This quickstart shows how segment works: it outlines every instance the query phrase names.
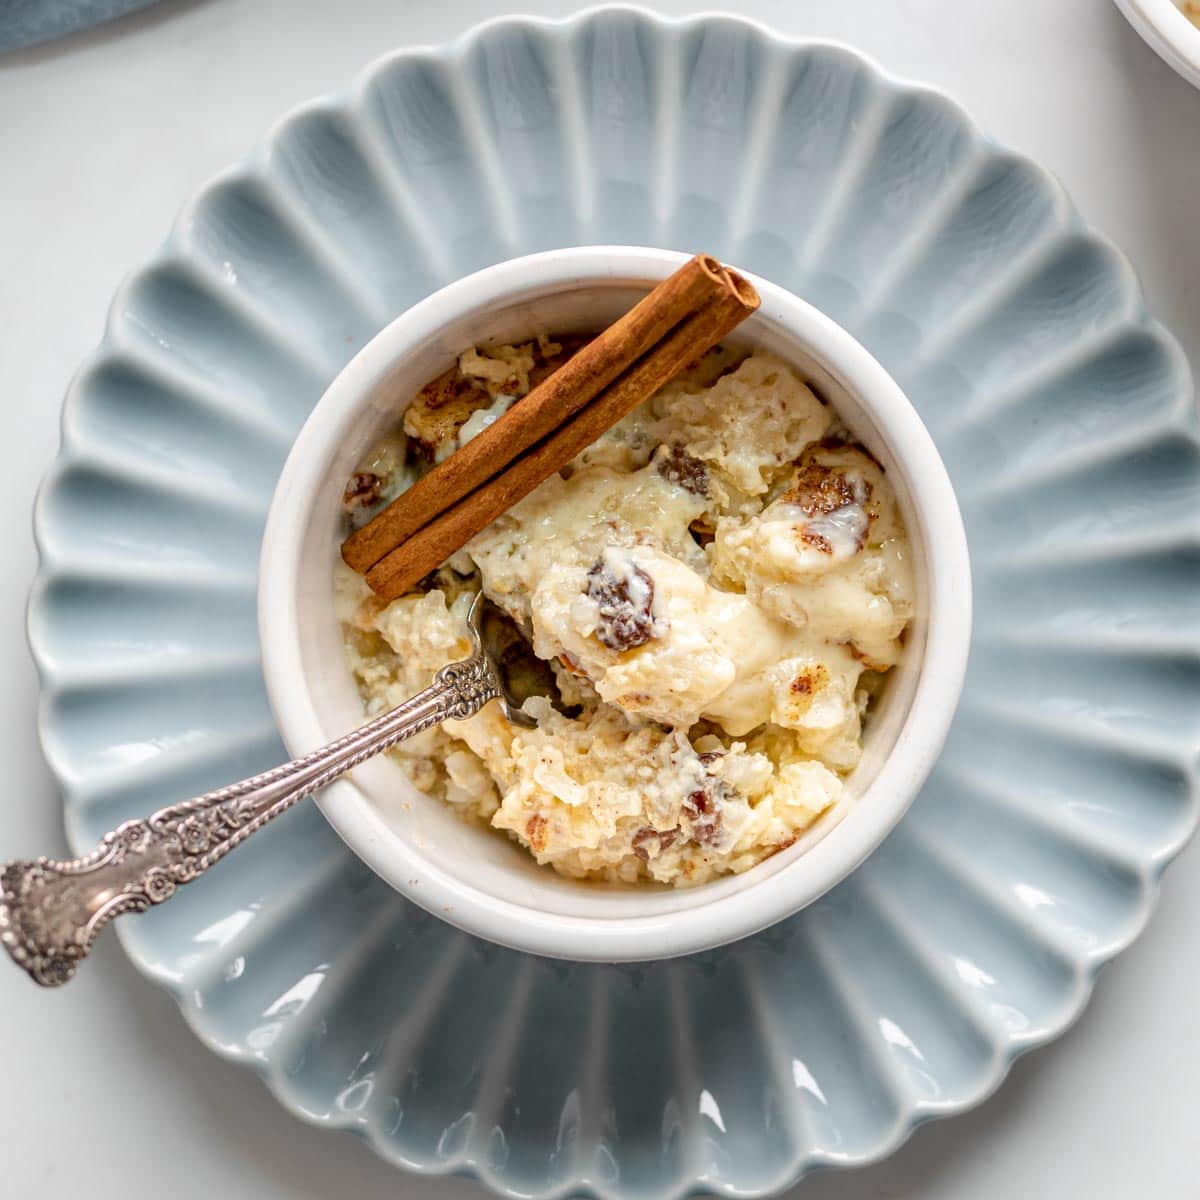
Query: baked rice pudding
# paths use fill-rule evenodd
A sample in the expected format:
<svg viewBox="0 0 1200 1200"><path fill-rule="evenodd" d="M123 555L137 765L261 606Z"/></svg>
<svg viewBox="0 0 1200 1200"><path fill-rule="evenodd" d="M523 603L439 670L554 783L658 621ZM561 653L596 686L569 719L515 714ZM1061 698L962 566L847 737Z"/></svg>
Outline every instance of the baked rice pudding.
<svg viewBox="0 0 1200 1200"><path fill-rule="evenodd" d="M862 750L862 728L887 671L899 661L913 608L913 575L906 532L885 472L792 366L772 354L716 348L606 432L564 470L546 480L407 594L387 604L371 593L363 578L338 561L334 584L348 661L371 716L394 706L429 684L438 668L470 653L465 613L480 588L513 622L506 658L532 683L523 709L538 719L534 730L509 725L495 705L405 741L391 753L415 786L517 840L541 863L580 879L689 885L747 869L789 845L837 802ZM584 339L542 337L525 344L471 349L413 399L399 427L364 457L344 490L347 532L360 527L427 470L485 428L565 360Z"/></svg>

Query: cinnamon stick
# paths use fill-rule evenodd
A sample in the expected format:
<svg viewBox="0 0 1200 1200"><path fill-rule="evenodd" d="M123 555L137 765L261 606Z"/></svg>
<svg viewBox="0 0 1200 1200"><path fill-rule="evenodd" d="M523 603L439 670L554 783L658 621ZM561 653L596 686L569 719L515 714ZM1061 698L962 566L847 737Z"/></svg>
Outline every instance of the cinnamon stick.
<svg viewBox="0 0 1200 1200"><path fill-rule="evenodd" d="M640 361L550 435L515 459L505 470L440 513L365 572L371 590L388 601L411 591L424 576L441 565L447 558L556 471L560 470L598 437L716 343L759 306L758 297L751 285L730 272L730 286L714 300L689 316Z"/></svg>
<svg viewBox="0 0 1200 1200"><path fill-rule="evenodd" d="M425 475L343 544L342 555L349 567L364 573L433 518L483 484L576 413L689 316L720 297L736 291L736 285L722 265L708 255L696 255L499 418Z"/></svg>

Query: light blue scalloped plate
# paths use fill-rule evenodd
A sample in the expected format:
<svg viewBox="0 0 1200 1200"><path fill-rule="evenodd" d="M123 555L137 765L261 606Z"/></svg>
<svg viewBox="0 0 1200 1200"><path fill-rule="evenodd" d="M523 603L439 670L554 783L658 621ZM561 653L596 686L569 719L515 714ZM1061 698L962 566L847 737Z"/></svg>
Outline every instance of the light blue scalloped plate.
<svg viewBox="0 0 1200 1200"><path fill-rule="evenodd" d="M901 827L852 879L798 916L758 937L701 957L629 968L561 965L479 943L405 902L354 860L312 806L293 812L163 909L121 924L130 958L177 997L195 1032L218 1052L256 1066L284 1105L316 1124L356 1129L384 1157L417 1171L470 1171L507 1195L677 1196L698 1186L738 1197L773 1192L816 1165L861 1163L889 1152L923 1119L970 1106L996 1087L1016 1053L1055 1037L1081 1011L1098 968L1133 938L1150 913L1160 872L1194 828L1200 721L1200 461L1188 371L1177 346L1147 315L1128 263L1088 231L1045 171L991 144L944 95L898 82L841 46L787 42L754 25L718 16L671 23L634 9L600 9L558 25L517 18L486 25L450 47L401 52L374 64L344 96L312 103L282 121L248 162L214 181L187 207L163 250L120 289L103 343L70 388L61 453L37 505L42 565L30 607L30 636L44 682L43 745L63 787L71 843L81 850L124 817L267 767L283 754L263 694L255 629L255 571L264 512L291 438L333 374L384 322L441 283L499 259L564 244L606 242L704 249L789 287L842 321L894 372L931 428L960 494L974 564L978 630L963 704L941 764Z"/></svg>

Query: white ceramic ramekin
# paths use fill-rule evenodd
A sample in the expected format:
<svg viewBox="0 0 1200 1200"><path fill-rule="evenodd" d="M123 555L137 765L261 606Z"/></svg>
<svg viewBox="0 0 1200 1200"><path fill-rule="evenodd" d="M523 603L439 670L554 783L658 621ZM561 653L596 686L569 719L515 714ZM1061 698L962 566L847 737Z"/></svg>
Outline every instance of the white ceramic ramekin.
<svg viewBox="0 0 1200 1200"><path fill-rule="evenodd" d="M467 824L437 800L416 791L386 756L366 764L325 792L317 802L340 835L379 875L420 905L473 934L526 951L570 959L613 961L663 958L712 947L760 930L809 904L860 864L903 815L938 757L959 697L968 655L971 595L967 546L957 503L942 462L922 423L898 386L862 346L820 312L773 284L754 277L762 308L736 332L735 339L781 353L810 377L889 472L908 523L919 586L919 612L906 653L867 729L864 759L849 780L845 800L795 844L746 873L689 889L619 888L575 882L537 865L524 849L497 833ZM539 330L562 332L601 328L685 260L683 254L646 248L584 247L553 251L502 263L449 285L400 316L368 344L335 380L307 420L283 469L267 522L261 562L259 621L267 689L288 749L300 756L362 722L362 706L344 660L330 579L339 541L341 488L361 454L400 414L408 398L470 345L490 339L516 340Z"/></svg>

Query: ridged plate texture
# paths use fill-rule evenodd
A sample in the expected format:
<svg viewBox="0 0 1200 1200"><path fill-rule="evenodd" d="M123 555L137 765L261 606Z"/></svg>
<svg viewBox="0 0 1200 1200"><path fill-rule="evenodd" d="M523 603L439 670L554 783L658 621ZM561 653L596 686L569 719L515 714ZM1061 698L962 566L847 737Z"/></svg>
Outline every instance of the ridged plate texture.
<svg viewBox="0 0 1200 1200"><path fill-rule="evenodd" d="M218 1052L256 1067L285 1106L316 1124L356 1129L385 1158L421 1172L469 1171L507 1195L678 1196L696 1187L742 1197L773 1192L816 1165L860 1163L886 1154L923 1118L960 1111L994 1089L1015 1055L1056 1035L1082 1010L1096 972L1147 920L1161 870L1194 828L1200 718L1200 462L1187 365L1175 343L1149 318L1126 260L1086 229L1056 183L1036 165L989 142L952 101L897 81L844 47L787 41L733 17L667 22L637 9L604 8L562 23L502 19L445 48L402 51L376 62L344 95L311 103L279 123L249 160L210 183L186 208L161 252L121 287L100 349L82 368L67 399L62 450L37 504L42 566L30 607L30 635L45 686L41 721L46 754L63 787L70 841L81 850L122 818L264 768L283 754L263 692L255 624L256 563L266 507L292 437L334 373L389 319L443 283L497 260L570 243L629 243L708 251L787 286L843 323L894 373L931 429L960 495L973 559L977 627L965 697L941 763L903 824L855 876L797 917L751 940L695 958L635 967L575 966L533 959L473 940L401 899L351 856L312 805L293 812L163 909L122 923L129 957L177 997L194 1031Z"/></svg>

